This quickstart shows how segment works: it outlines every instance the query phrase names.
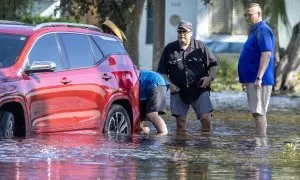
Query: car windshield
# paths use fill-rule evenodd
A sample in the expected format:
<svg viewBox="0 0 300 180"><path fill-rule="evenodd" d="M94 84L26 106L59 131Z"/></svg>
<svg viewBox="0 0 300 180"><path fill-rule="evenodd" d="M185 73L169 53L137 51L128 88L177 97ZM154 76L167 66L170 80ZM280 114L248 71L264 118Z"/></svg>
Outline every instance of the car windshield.
<svg viewBox="0 0 300 180"><path fill-rule="evenodd" d="M0 68L6 68L11 66L15 63L19 56L28 38L29 37L24 35L8 34L0 34Z"/></svg>

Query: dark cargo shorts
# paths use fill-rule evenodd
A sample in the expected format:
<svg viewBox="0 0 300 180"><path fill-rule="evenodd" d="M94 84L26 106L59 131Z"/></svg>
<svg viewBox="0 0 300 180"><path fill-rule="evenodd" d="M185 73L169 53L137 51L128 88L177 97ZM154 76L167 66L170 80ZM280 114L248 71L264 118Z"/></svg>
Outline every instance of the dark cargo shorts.
<svg viewBox="0 0 300 180"><path fill-rule="evenodd" d="M180 96L179 93L173 93L171 94L171 98L170 107L172 115L176 117L182 117L187 118L187 114L189 109L189 106L191 105L194 110L196 114L198 119L200 119L204 114L212 112L214 110L213 107L212 103L210 99L210 95L208 91L204 91L206 92L201 93L201 95L190 104L185 103Z"/></svg>
<svg viewBox="0 0 300 180"><path fill-rule="evenodd" d="M148 113L157 112L161 115L166 113L166 99L167 87L163 86L159 86L155 88L150 90L147 93L147 100L144 100L140 102L140 110L142 119L144 119Z"/></svg>

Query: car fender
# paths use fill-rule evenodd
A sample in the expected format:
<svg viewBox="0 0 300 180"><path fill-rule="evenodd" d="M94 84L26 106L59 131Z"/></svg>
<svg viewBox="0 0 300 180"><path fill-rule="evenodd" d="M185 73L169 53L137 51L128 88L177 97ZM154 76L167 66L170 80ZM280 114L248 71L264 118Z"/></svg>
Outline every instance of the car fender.
<svg viewBox="0 0 300 180"><path fill-rule="evenodd" d="M117 93L112 95L111 95L109 99L106 100L107 103L104 106L103 111L101 115L100 122L99 120L100 128L102 128L103 129L107 115L109 111L109 110L114 103L119 100L128 100L132 107L132 104L129 98L125 95L121 93ZM132 110L133 112L133 109Z"/></svg>
<svg viewBox="0 0 300 180"><path fill-rule="evenodd" d="M26 101L22 96L18 95L8 95L10 96L1 97L0 100L0 106L1 108L4 104L12 102L14 102L18 103L22 106L24 114L25 125L26 131L26 135L27 137L30 131L30 127L32 126L30 126L28 110L28 106L26 105Z"/></svg>

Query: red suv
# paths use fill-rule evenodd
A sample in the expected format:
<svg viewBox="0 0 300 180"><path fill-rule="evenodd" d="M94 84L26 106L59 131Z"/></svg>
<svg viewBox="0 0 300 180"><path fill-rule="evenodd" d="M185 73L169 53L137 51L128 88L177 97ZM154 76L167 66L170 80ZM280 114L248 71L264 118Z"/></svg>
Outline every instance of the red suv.
<svg viewBox="0 0 300 180"><path fill-rule="evenodd" d="M139 93L138 72L124 48L122 42L117 38L111 35L103 33L96 26L72 23L45 23L34 26L26 25L18 22L0 21L0 122L0 136L10 137L17 136L25 136L33 132L55 132L90 129L98 129L105 133L115 133L130 134L137 131L137 125L139 117Z"/></svg>

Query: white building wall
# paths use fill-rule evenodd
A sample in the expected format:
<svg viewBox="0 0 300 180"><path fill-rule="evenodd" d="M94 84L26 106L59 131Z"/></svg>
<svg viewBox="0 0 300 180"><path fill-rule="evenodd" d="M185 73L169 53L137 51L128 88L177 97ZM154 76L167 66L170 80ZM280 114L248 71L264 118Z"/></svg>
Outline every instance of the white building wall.
<svg viewBox="0 0 300 180"><path fill-rule="evenodd" d="M197 18L197 11L198 1L203 1L201 0L166 0L165 21L165 45L177 39L177 30L178 20L183 19L189 21L193 24L193 28L196 29L197 25L196 26ZM192 35L195 37L196 32ZM176 17L177 17L179 18L175 18Z"/></svg>
<svg viewBox="0 0 300 180"><path fill-rule="evenodd" d="M59 10L55 10L60 6L60 0L55 1L57 2L53 2L53 4L43 11L40 15L40 16L44 17L48 17L50 16L56 18L60 18L61 15Z"/></svg>
<svg viewBox="0 0 300 180"><path fill-rule="evenodd" d="M165 45L171 42L176 40L177 36L177 25L181 19L189 20L193 24L194 32L194 37L197 37L199 35L208 35L208 28L207 9L203 4L203 0L166 0L165 19ZM144 69L152 69L152 58L153 44L146 44L146 40L147 14L146 7L147 9L147 3L145 3L144 8L142 15L140 27L139 32L139 57L140 67ZM201 12L204 10L205 12Z"/></svg>
<svg viewBox="0 0 300 180"><path fill-rule="evenodd" d="M204 5L203 0L166 0L165 11L165 45L176 40L177 38L177 26L181 18L182 19L189 20L193 25L193 31L194 29L193 37L200 40L212 34L209 30L209 25L211 18L209 12L210 5ZM146 38L147 16L147 2L146 2L143 10L139 32L139 59L140 67L144 69L152 69L152 58L153 44L146 44Z"/></svg>
<svg viewBox="0 0 300 180"><path fill-rule="evenodd" d="M209 36L209 14L208 12L209 6L204 5L202 0L198 0L197 3L196 22L195 27L196 25L196 29L194 29L195 37L196 39L201 40L201 37L205 36Z"/></svg>

